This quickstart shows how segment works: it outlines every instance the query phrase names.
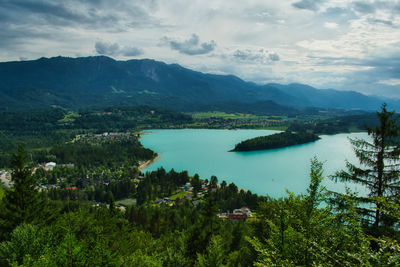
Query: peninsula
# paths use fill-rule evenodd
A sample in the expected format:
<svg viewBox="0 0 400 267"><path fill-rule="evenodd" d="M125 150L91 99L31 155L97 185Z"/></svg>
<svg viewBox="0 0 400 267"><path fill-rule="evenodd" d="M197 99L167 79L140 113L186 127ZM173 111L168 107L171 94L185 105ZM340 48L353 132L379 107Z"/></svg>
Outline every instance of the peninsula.
<svg viewBox="0 0 400 267"><path fill-rule="evenodd" d="M246 140L239 143L235 145L235 148L231 152L235 151L240 152L258 150L263 150L280 148L312 142L321 138L316 135L305 131L294 132L288 131L278 133L266 136L262 136Z"/></svg>

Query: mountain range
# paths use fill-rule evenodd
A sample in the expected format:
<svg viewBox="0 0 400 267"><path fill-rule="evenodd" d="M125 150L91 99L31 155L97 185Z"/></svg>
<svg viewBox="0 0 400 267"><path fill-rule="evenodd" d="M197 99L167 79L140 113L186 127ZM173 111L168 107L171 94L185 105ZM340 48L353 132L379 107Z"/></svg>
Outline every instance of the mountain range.
<svg viewBox="0 0 400 267"><path fill-rule="evenodd" d="M225 75L207 74L191 70L176 64L168 64L149 59L119 61L103 56L72 58L64 57L42 58L36 60L7 62L0 63L0 109L13 109L32 108L50 106L58 106L70 109L75 109L99 106L124 105L151 105L183 111L212 110L223 110L238 111L252 109L262 112L267 112L311 107L322 108L377 110L384 101L393 109L400 109L400 100L385 99L375 96L369 96L353 91L342 91L330 89L318 89L302 84L293 84L285 85L273 83L261 85L245 81L233 75Z"/></svg>

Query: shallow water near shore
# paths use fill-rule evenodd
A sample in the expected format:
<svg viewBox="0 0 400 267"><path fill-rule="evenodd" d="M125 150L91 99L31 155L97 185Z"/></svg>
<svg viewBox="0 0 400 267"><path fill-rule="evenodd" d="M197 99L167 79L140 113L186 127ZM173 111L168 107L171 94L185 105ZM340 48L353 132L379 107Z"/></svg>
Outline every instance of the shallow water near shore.
<svg viewBox="0 0 400 267"><path fill-rule="evenodd" d="M324 167L325 176L332 175L335 171L345 168L345 158L353 163L358 163L347 137L368 139L367 133L359 133L328 135L323 135L320 140L311 143L279 149L247 152L229 152L237 142L254 137L272 134L278 132L271 130L222 130L200 129L178 129L176 130L147 130L145 135L141 136L141 141L144 146L157 152L161 157L156 161L148 165L143 171L151 171L163 166L168 171L172 168L176 171L188 170L189 175L199 174L202 179L209 179L211 175L217 176L220 183L224 179L227 183L234 182L238 187L250 190L255 193L275 197L281 197L286 195L285 188L295 193L305 193L309 183L310 160L315 156L321 161L325 162ZM344 183L335 183L326 177L323 183L329 190L344 192ZM364 193L365 189L359 186L347 184L354 190Z"/></svg>

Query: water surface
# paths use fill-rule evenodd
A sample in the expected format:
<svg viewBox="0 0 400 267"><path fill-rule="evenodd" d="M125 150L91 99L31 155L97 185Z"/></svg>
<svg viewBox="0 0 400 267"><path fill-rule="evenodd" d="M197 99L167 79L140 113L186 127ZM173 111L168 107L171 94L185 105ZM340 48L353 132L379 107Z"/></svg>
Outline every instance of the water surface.
<svg viewBox="0 0 400 267"><path fill-rule="evenodd" d="M324 135L316 142L279 149L247 152L228 152L237 143L249 138L276 133L278 131L266 130L221 130L199 129L178 129L176 130L147 130L148 134L142 135L141 141L144 146L155 151L161 156L158 160L147 167L144 171L148 171L163 167L168 171L172 168L176 171L188 170L190 175L199 174L202 179L209 179L211 175L217 176L219 181L233 182L239 187L260 194L280 197L285 195L285 189L298 193L304 193L309 183L310 159L316 156L320 161L324 161L325 176L332 174L336 171L345 168L345 158L354 163L357 161L347 137L368 138L366 133L339 134L335 135ZM326 178L324 182L328 189L339 191L344 191L344 184L336 184ZM361 187L350 185L352 189L365 192Z"/></svg>

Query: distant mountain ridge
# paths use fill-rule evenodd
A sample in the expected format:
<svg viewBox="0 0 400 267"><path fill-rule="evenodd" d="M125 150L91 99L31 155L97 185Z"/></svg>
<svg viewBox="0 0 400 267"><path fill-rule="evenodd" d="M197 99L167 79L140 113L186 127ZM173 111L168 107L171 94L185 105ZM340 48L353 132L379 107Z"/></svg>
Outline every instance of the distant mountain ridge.
<svg viewBox="0 0 400 267"><path fill-rule="evenodd" d="M270 86L274 87L291 96L299 100L298 105L305 107L310 106L317 107L330 108L335 107L347 109L356 109L377 110L383 101L389 101L375 96L367 96L354 91L342 91L331 89L319 89L303 84L294 83L289 85L273 84L267 84ZM398 105L399 101L393 101L391 105Z"/></svg>
<svg viewBox="0 0 400 267"><path fill-rule="evenodd" d="M253 103L258 109L275 110L285 106L294 108L315 107L351 109L377 109L383 103L382 99L372 96L366 96L356 92L329 90L319 90L306 85L296 84L283 85L277 84L258 85L243 80L233 75L224 75L206 74L188 69L176 64L168 64L149 59L119 61L103 56L72 58L64 57L42 58L36 60L8 62L0 63L0 108L31 108L55 105L67 108L82 108L94 106L127 105L152 105L184 111L193 111L207 108L230 107L237 105L251 107ZM388 104L392 106L400 107L399 100Z"/></svg>

